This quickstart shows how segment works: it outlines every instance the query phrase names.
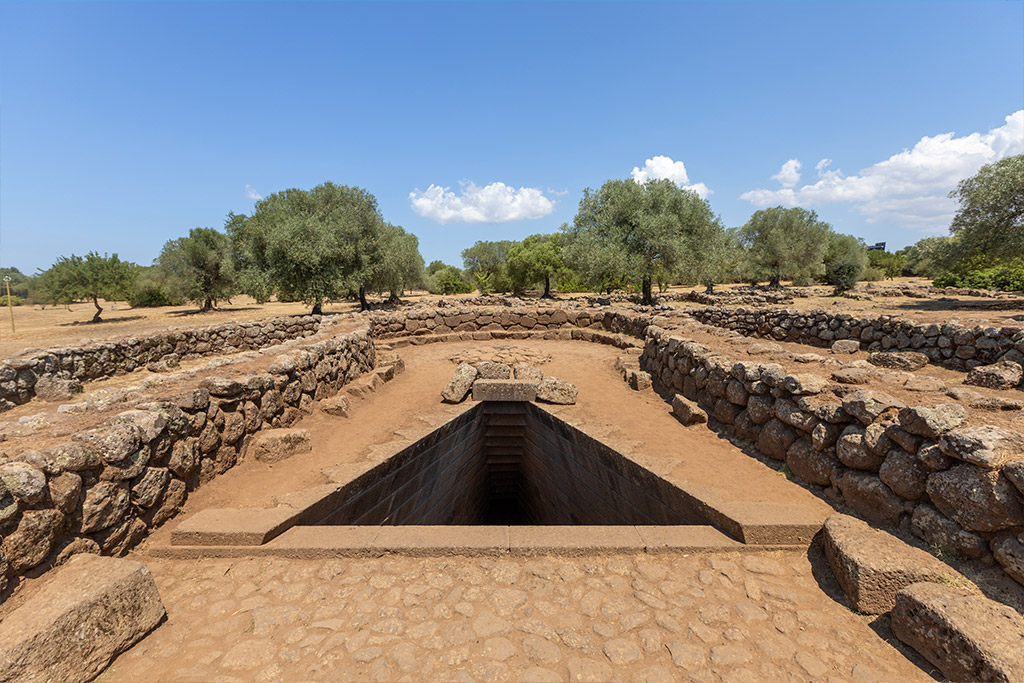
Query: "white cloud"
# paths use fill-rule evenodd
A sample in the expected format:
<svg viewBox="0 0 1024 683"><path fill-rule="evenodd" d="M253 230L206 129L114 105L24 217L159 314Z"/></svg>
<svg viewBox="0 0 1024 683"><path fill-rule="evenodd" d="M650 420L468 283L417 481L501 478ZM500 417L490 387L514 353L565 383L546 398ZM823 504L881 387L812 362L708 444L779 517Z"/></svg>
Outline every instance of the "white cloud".
<svg viewBox="0 0 1024 683"><path fill-rule="evenodd" d="M819 177L817 182L799 187L784 187L780 190L754 189L739 197L761 207L779 204L786 206L814 206L835 202L850 202L872 222L888 222L935 232L949 226L957 204L947 196L962 179L972 176L984 165L1011 155L1024 153L1024 109L1005 117L1005 124L984 134L976 132L960 137L951 132L930 137L924 136L914 146L862 170L856 175L846 176L839 170L828 170L832 160L823 158L816 166ZM775 178L781 181L786 165Z"/></svg>
<svg viewBox="0 0 1024 683"><path fill-rule="evenodd" d="M501 223L518 220L537 219L549 215L554 209L554 204L540 189L523 187L516 189L498 181L480 188L472 182L462 181L459 195L447 188L431 184L424 192L417 188L409 194L413 210L418 215L443 224L453 222L482 223Z"/></svg>
<svg viewBox="0 0 1024 683"><path fill-rule="evenodd" d="M685 166L682 161L675 161L669 157L660 155L646 160L644 167L634 167L631 173L633 179L639 184L654 179L666 179L670 180L683 189L691 190L703 199L713 192L703 183L690 184Z"/></svg>
<svg viewBox="0 0 1024 683"><path fill-rule="evenodd" d="M798 159L790 159L782 165L779 172L770 178L776 180L785 188L793 188L799 181L801 176L800 171L802 164Z"/></svg>
<svg viewBox="0 0 1024 683"><path fill-rule="evenodd" d="M246 183L245 190L245 197L252 200L257 201L262 200L262 195L255 191L255 189L250 185Z"/></svg>

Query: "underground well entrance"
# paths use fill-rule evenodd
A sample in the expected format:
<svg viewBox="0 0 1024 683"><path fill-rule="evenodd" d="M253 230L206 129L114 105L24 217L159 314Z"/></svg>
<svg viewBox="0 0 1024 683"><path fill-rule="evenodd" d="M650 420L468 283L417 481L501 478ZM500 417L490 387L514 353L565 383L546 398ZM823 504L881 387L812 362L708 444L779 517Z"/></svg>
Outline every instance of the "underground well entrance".
<svg viewBox="0 0 1024 683"><path fill-rule="evenodd" d="M342 503L320 521L320 525L633 525L637 526L707 524L682 490L530 402L483 402L400 452L348 484Z"/></svg>

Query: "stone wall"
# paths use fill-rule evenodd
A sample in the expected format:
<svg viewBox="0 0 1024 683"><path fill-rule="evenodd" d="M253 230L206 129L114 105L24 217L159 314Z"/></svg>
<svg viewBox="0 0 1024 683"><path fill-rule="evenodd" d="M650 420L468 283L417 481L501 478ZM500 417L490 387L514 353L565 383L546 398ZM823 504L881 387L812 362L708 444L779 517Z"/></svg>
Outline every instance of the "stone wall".
<svg viewBox="0 0 1024 683"><path fill-rule="evenodd" d="M961 405L911 406L880 392L853 389L839 399L824 378L808 374L788 374L777 364L730 360L706 347L651 326L640 364L662 385L698 403L721 428L739 438L753 442L762 455L784 462L795 478L826 488L864 519L902 529L945 551L976 560L996 560L1017 582L1024 582L1024 438L1019 433L990 426L962 427L968 416Z"/></svg>
<svg viewBox="0 0 1024 683"><path fill-rule="evenodd" d="M312 409L313 401L332 395L342 386L374 367L375 353L367 327L357 331L313 342L275 357L265 371L240 377L206 377L197 387L138 406L101 425L78 434L74 439L40 451L25 451L0 464L0 592L8 582L32 571L39 571L77 552L100 552L113 555L123 554L154 528L175 514L191 490L234 466L243 455L249 436L265 427L288 426ZM317 323L300 320L297 325Z"/></svg>
<svg viewBox="0 0 1024 683"><path fill-rule="evenodd" d="M225 324L201 328L169 331L146 337L134 337L73 347L56 347L38 351L29 351L0 363L0 412L27 402L35 395L36 382L42 377L87 381L126 373L172 357L177 360L209 355L219 355L266 347L291 339L310 336L318 330L323 316L308 315L271 318L257 321Z"/></svg>
<svg viewBox="0 0 1024 683"><path fill-rule="evenodd" d="M932 362L956 370L967 370L1005 360L1024 364L1024 329L1017 327L965 326L954 323L919 324L893 316L882 316L875 318L859 318L850 314L838 314L821 311L806 312L776 309L757 309L709 307L687 311L696 319L705 324L735 330L747 336L753 336L825 347L840 339L858 339L863 350L916 351L926 354Z"/></svg>

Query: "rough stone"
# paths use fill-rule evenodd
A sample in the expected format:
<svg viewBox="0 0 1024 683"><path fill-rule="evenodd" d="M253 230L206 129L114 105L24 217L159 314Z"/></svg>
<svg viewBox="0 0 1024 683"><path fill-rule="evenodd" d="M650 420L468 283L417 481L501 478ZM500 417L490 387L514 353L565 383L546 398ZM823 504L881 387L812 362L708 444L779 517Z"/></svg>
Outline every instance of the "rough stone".
<svg viewBox="0 0 1024 683"><path fill-rule="evenodd" d="M1008 683L1024 680L1024 618L1011 608L977 594L967 593L957 588L929 583L916 583L897 592L891 619L892 629L897 638L916 650L943 673L950 681L1004 681Z"/></svg>
<svg viewBox="0 0 1024 683"><path fill-rule="evenodd" d="M850 425L844 429L836 444L836 458L846 466L862 470L877 471L883 461L883 457L869 450L864 443L865 429L856 425Z"/></svg>
<svg viewBox="0 0 1024 683"><path fill-rule="evenodd" d="M946 403L933 406L919 406L904 408L899 411L899 423L904 430L910 433L932 439L937 438L943 434L962 425L967 419L967 413L962 405L951 403Z"/></svg>
<svg viewBox="0 0 1024 683"><path fill-rule="evenodd" d="M513 368L513 378L519 380L528 380L540 383L539 382L544 379L543 372L539 369L533 366L523 363L518 363Z"/></svg>
<svg viewBox="0 0 1024 683"><path fill-rule="evenodd" d="M845 367L834 371L831 376L833 380L842 384L852 384L856 385L863 384L867 384L875 373L870 369L858 367Z"/></svg>
<svg viewBox="0 0 1024 683"><path fill-rule="evenodd" d="M1020 364L1010 361L1003 361L995 364L979 366L971 369L963 383L968 385L979 386L997 389L1009 389L1017 387L1024 376L1024 369Z"/></svg>
<svg viewBox="0 0 1024 683"><path fill-rule="evenodd" d="M783 381L783 387L788 391L794 395L807 395L818 394L824 391L828 387L828 382L823 378L817 375L809 374L793 374L785 377Z"/></svg>
<svg viewBox="0 0 1024 683"><path fill-rule="evenodd" d="M941 512L968 530L983 532L992 532L1024 524L1024 511L1021 504L1019 493L1011 483L997 471L985 470L971 464L964 464L930 475L927 481L926 491L934 504Z"/></svg>
<svg viewBox="0 0 1024 683"><path fill-rule="evenodd" d="M893 448L888 454L879 469L879 478L894 492L903 498L910 500L918 500L924 495L929 472L919 461L916 457L902 450Z"/></svg>
<svg viewBox="0 0 1024 683"><path fill-rule="evenodd" d="M904 389L915 392L944 392L946 389L946 383L942 380L934 377L924 376L912 376L906 380L903 386Z"/></svg>
<svg viewBox="0 0 1024 683"><path fill-rule="evenodd" d="M890 534L872 528L861 520L844 515L833 515L826 520L823 530L823 544L827 560L840 585L856 610L866 614L882 614L893 608L898 590L918 582L945 582L962 578L957 572L928 553L908 545Z"/></svg>
<svg viewBox="0 0 1024 683"><path fill-rule="evenodd" d="M22 513L22 517L16 529L5 537L2 542L2 550L14 572L22 573L42 563L53 548L64 521L64 516L56 510L47 509L45 510L27 510ZM4 652L1 639L0 642L0 652Z"/></svg>
<svg viewBox="0 0 1024 683"><path fill-rule="evenodd" d="M895 370L899 370L911 372L922 368L928 364L929 360L928 356L920 352L908 351L898 351L894 352L885 351L881 352L873 353L868 357L868 362L875 366Z"/></svg>
<svg viewBox="0 0 1024 683"><path fill-rule="evenodd" d="M911 519L911 532L941 552L977 559L982 557L987 553L988 547L986 541L979 535L964 529L960 525L941 514L936 508L926 503L915 506Z"/></svg>
<svg viewBox="0 0 1024 683"><path fill-rule="evenodd" d="M1003 474L1024 496L1024 460L1014 460L1004 465L1002 469Z"/></svg>
<svg viewBox="0 0 1024 683"><path fill-rule="evenodd" d="M576 403L578 393L578 389L575 385L563 380L552 377L545 377L537 386L536 396L539 401L555 404L571 405Z"/></svg>
<svg viewBox="0 0 1024 683"><path fill-rule="evenodd" d="M477 365L477 379L483 379L506 380L511 379L512 374L512 370L507 364L490 361L485 361Z"/></svg>
<svg viewBox="0 0 1024 683"><path fill-rule="evenodd" d="M159 499L167 485L169 480L169 471L165 468L148 467L138 479L131 484L130 495L131 502L138 507L145 509L152 507Z"/></svg>
<svg viewBox="0 0 1024 683"><path fill-rule="evenodd" d="M672 405L672 410L674 415L685 425L690 425L706 423L708 419L707 414L701 409L697 403L689 400L679 394L673 396Z"/></svg>
<svg viewBox="0 0 1024 683"><path fill-rule="evenodd" d="M81 529L83 533L88 533L101 530L117 523L122 519L129 505L130 495L127 487L123 482L101 481L87 489L82 506L82 516Z"/></svg>
<svg viewBox="0 0 1024 683"><path fill-rule="evenodd" d="M629 386L633 389L639 391L651 388L652 384L652 379L650 374L644 371L638 370L629 370L627 373L626 380Z"/></svg>
<svg viewBox="0 0 1024 683"><path fill-rule="evenodd" d="M81 476L72 472L66 472L50 478L47 485L54 508L66 515L73 515L81 501L83 488Z"/></svg>
<svg viewBox="0 0 1024 683"><path fill-rule="evenodd" d="M758 450L765 455L777 460L784 460L788 449L797 438L797 434L794 428L775 418L771 418L762 427L757 442Z"/></svg>
<svg viewBox="0 0 1024 683"><path fill-rule="evenodd" d="M846 396L843 400L842 406L845 411L867 426L882 415L890 412L895 414L897 410L906 407L905 403L884 393L867 390L860 390Z"/></svg>
<svg viewBox="0 0 1024 683"><path fill-rule="evenodd" d="M815 449L809 438L803 437L793 442L786 454L786 464L795 475L806 481L827 487L838 474L841 468L838 462L829 454L821 450Z"/></svg>
<svg viewBox="0 0 1024 683"><path fill-rule="evenodd" d="M1010 460L1024 460L1024 435L1017 432L989 425L982 425L957 429L943 435L938 444L942 454L992 470L999 469Z"/></svg>
<svg viewBox="0 0 1024 683"><path fill-rule="evenodd" d="M31 505L38 503L44 499L47 491L46 477L40 470L24 462L7 462L0 465L0 482L13 497L26 504Z"/></svg>
<svg viewBox="0 0 1024 683"><path fill-rule="evenodd" d="M1021 537L1005 536L993 540L991 544L994 557L1006 573L1019 583L1024 585L1024 542Z"/></svg>
<svg viewBox="0 0 1024 683"><path fill-rule="evenodd" d="M151 574L145 564L88 554L78 554L48 577L45 584L25 603L10 613L0 624L0 650L6 654L0 660L0 680L56 680L76 683L93 680L120 653L126 650L157 625L164 615L164 609Z"/></svg>
<svg viewBox="0 0 1024 683"><path fill-rule="evenodd" d="M838 480L837 484L847 504L862 517L871 521L892 525L897 525L903 512L903 501L875 475L848 469Z"/></svg>
<svg viewBox="0 0 1024 683"><path fill-rule="evenodd" d="M441 391L442 398L447 402L452 403L458 403L465 399L470 391L478 373L477 369L471 365L463 363L459 365L447 384Z"/></svg>
<svg viewBox="0 0 1024 683"><path fill-rule="evenodd" d="M121 462L138 451L141 445L141 436L138 428L131 424L119 423L107 428L94 429L78 435L77 438L98 451L104 462L111 464Z"/></svg>
<svg viewBox="0 0 1024 683"><path fill-rule="evenodd" d="M347 396L343 394L338 394L334 396L324 399L319 402L319 406L322 411L330 415L340 417L350 417L350 402Z"/></svg>
<svg viewBox="0 0 1024 683"><path fill-rule="evenodd" d="M63 401L72 399L75 394L83 392L83 385L79 380L62 378L46 375L42 375L37 380L34 389L35 396L40 399L46 401Z"/></svg>
<svg viewBox="0 0 1024 683"><path fill-rule="evenodd" d="M301 453L311 452L312 446L309 431L305 429L298 429L283 428L277 429L264 430L254 435L248 447L248 451L257 461L271 463L280 461Z"/></svg>
<svg viewBox="0 0 1024 683"><path fill-rule="evenodd" d="M859 342L855 340L846 339L835 341L831 346L831 352L835 354L851 354L856 353L860 350L860 346Z"/></svg>
<svg viewBox="0 0 1024 683"><path fill-rule="evenodd" d="M538 394L538 386L535 382L524 380L500 379L478 379L473 383L472 396L474 401L532 401L536 399Z"/></svg>
<svg viewBox="0 0 1024 683"><path fill-rule="evenodd" d="M200 382L200 388L208 391L210 396L225 397L234 397L241 394L244 387L239 381L221 377L207 377Z"/></svg>

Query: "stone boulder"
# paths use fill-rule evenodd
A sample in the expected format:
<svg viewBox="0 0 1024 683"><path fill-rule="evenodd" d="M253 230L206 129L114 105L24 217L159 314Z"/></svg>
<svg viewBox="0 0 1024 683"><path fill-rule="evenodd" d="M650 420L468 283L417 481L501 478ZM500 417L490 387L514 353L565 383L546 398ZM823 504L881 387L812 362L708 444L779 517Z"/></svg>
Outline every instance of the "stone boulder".
<svg viewBox="0 0 1024 683"><path fill-rule="evenodd" d="M672 405L672 413L685 425L690 425L707 423L708 417L704 410L700 408L697 403L689 400L679 394L673 396Z"/></svg>
<svg viewBox="0 0 1024 683"><path fill-rule="evenodd" d="M1003 475L1024 495L1024 459L1012 461L1003 466L1002 471Z"/></svg>
<svg viewBox="0 0 1024 683"><path fill-rule="evenodd" d="M36 397L45 401L60 401L69 400L73 398L75 394L81 393L83 389L82 383L76 379L61 378L44 375L39 377L35 385L34 390Z"/></svg>
<svg viewBox="0 0 1024 683"><path fill-rule="evenodd" d="M320 409L325 413L333 416L346 417L350 417L350 402L347 396L340 394L324 399L319 402Z"/></svg>
<svg viewBox="0 0 1024 683"><path fill-rule="evenodd" d="M901 428L912 434L934 439L947 432L958 427L966 422L967 416L965 408L958 404L947 403L931 406L919 406L904 408L899 411L899 421Z"/></svg>
<svg viewBox="0 0 1024 683"><path fill-rule="evenodd" d="M88 554L77 554L61 567L52 571L38 591L0 621L0 680L52 680L73 683L90 681L97 677L114 658L137 642L159 623L165 613L158 591L148 568L143 563Z"/></svg>
<svg viewBox="0 0 1024 683"><path fill-rule="evenodd" d="M42 563L53 548L56 540L61 531L66 518L57 510L47 509L45 510L27 510L22 513L21 519L15 530L7 534L2 543L2 554L6 556L11 568L17 573L22 573ZM5 651L0 643L0 653Z"/></svg>
<svg viewBox="0 0 1024 683"><path fill-rule="evenodd" d="M793 474L808 482L824 486L830 485L833 479L838 476L841 467L838 461L828 453L814 448L812 440L806 437L794 441L787 452L785 460Z"/></svg>
<svg viewBox="0 0 1024 683"><path fill-rule="evenodd" d="M472 387L473 382L477 378L478 372L476 368L471 365L463 363L459 365L455 372L441 392L443 400L450 403L458 403L465 399Z"/></svg>
<svg viewBox="0 0 1024 683"><path fill-rule="evenodd" d="M1024 376L1024 369L1020 364L1010 361L1004 361L990 365L979 366L972 369L964 380L965 384L996 389L1008 389L1017 387Z"/></svg>
<svg viewBox="0 0 1024 683"><path fill-rule="evenodd" d="M540 401L554 404L571 405L576 403L578 393L578 389L575 385L563 380L552 377L544 377L542 381L537 385L536 398Z"/></svg>
<svg viewBox="0 0 1024 683"><path fill-rule="evenodd" d="M860 345L858 341L849 339L834 341L831 347L831 352L834 354L852 354L857 353L860 349Z"/></svg>
<svg viewBox="0 0 1024 683"><path fill-rule="evenodd" d="M641 370L629 370L626 375L626 381L631 388L638 391L651 388L652 384L652 379L650 374Z"/></svg>
<svg viewBox="0 0 1024 683"><path fill-rule="evenodd" d="M936 507L944 514L968 530L982 532L994 532L1024 524L1024 515L1019 494L1014 485L997 471L983 469L971 464L964 464L930 475L927 481L926 492Z"/></svg>
<svg viewBox="0 0 1024 683"><path fill-rule="evenodd" d="M4 488L15 498L23 503L32 505L41 501L45 497L47 488L45 475L39 469L23 462L7 462L0 465L0 488Z"/></svg>
<svg viewBox="0 0 1024 683"><path fill-rule="evenodd" d="M312 448L309 431L305 429L284 428L264 430L254 435L247 451L258 461L272 463L280 461L301 453L310 452Z"/></svg>
<svg viewBox="0 0 1024 683"><path fill-rule="evenodd" d="M868 357L868 362L877 367L910 372L917 370L928 364L929 360L928 356L920 352L908 351L904 351L890 352L885 351L881 352L873 353Z"/></svg>
<svg viewBox="0 0 1024 683"><path fill-rule="evenodd" d="M866 614L882 614L893 608L898 590L919 582L945 582L963 580L960 574L925 551L910 546L891 534L874 529L861 520L844 515L833 515L826 520L823 529L823 545L827 560L840 585L856 610Z"/></svg>
<svg viewBox="0 0 1024 683"><path fill-rule="evenodd" d="M797 440L797 434L795 429L778 419L773 417L762 426L757 442L757 447L760 452L767 456L777 460L785 460L787 452L792 444Z"/></svg>
<svg viewBox="0 0 1024 683"><path fill-rule="evenodd" d="M860 367L844 367L833 372L831 376L833 380L842 384L850 384L855 385L868 383L875 373L875 371Z"/></svg>
<svg viewBox="0 0 1024 683"><path fill-rule="evenodd" d="M980 595L949 586L932 583L916 583L898 591L891 617L892 630L898 639L916 650L952 681L1003 681L1007 683L1024 681L1024 617L1011 608Z"/></svg>
<svg viewBox="0 0 1024 683"><path fill-rule="evenodd" d="M993 540L991 544L994 557L1002 567L1004 571L1020 584L1024 585L1024 539L1024 533L1015 537L1011 536L1001 537Z"/></svg>
<svg viewBox="0 0 1024 683"><path fill-rule="evenodd" d="M903 500L874 474L852 470L848 470L838 479L837 484L846 503L860 516L871 521L894 526L898 524L903 513Z"/></svg>
<svg viewBox="0 0 1024 683"><path fill-rule="evenodd" d="M180 359L178 355L172 353L164 356L158 360L149 362L146 366L147 370L154 373L168 373L173 372L180 367Z"/></svg>
<svg viewBox="0 0 1024 683"><path fill-rule="evenodd" d="M946 552L952 552L964 557L979 559L987 554L988 545L982 537L965 529L955 522L947 518L931 505L925 503L915 507L911 519L910 527L913 534L929 544Z"/></svg>
<svg viewBox="0 0 1024 683"><path fill-rule="evenodd" d="M898 410L906 407L906 403L884 393L868 390L858 390L844 397L842 405L844 410L867 426L884 414L896 414Z"/></svg>
<svg viewBox="0 0 1024 683"><path fill-rule="evenodd" d="M1024 460L1024 435L1017 432L989 425L982 425L953 430L944 434L938 443L942 453L950 457L974 464L985 469L996 470L1011 460Z"/></svg>
<svg viewBox="0 0 1024 683"><path fill-rule="evenodd" d="M512 369L506 364L489 361L486 361L477 365L477 379L507 380L512 378Z"/></svg>
<svg viewBox="0 0 1024 683"><path fill-rule="evenodd" d="M513 368L513 378L519 380L528 380L540 383L543 379L543 372L539 369L533 366L523 363L518 363Z"/></svg>

